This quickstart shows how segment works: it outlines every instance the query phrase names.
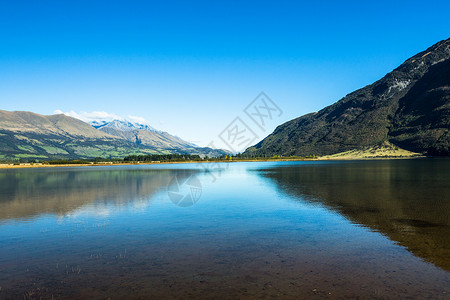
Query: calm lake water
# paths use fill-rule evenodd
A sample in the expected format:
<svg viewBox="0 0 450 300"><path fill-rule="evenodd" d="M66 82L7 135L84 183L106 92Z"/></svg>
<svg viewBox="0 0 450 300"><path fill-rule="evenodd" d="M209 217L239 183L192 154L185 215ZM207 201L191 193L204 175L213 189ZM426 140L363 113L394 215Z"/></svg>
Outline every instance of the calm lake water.
<svg viewBox="0 0 450 300"><path fill-rule="evenodd" d="M158 298L218 298L222 299L251 298L320 299L325 298L366 299L450 299L450 159L331 162L276 162L85 167L0 170L0 299L71 298L87 299Z"/></svg>

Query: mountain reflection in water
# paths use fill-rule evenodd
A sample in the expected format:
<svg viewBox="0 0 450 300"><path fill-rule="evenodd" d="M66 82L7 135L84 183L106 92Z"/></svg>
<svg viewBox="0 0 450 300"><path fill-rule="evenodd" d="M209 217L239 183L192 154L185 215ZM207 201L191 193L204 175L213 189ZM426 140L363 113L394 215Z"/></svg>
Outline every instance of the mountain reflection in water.
<svg viewBox="0 0 450 300"><path fill-rule="evenodd" d="M18 170L9 170L0 173L0 222L12 219L27 219L47 213L64 216L86 205L95 205L98 210L99 206L112 204L116 206L125 205L131 203L149 203L153 194L166 188L171 179L175 176L179 179L187 178L196 171L185 169L130 169L126 167L106 167L102 169L88 167L86 168L62 168Z"/></svg>
<svg viewBox="0 0 450 300"><path fill-rule="evenodd" d="M264 176L274 181L281 190L302 200L306 199L312 203L317 203L336 211L355 223L360 224L385 235L395 242L405 247L414 254L450 272L450 160L440 159L429 159L411 161L405 160L371 161L358 162L311 164L284 166L260 170Z"/></svg>
<svg viewBox="0 0 450 300"><path fill-rule="evenodd" d="M328 162L318 161L290 162L259 162L221 163L209 173L204 164L176 164L0 170L0 299L65 299L152 298L237 299L252 298L314 299L321 298L356 299L445 299L450 294L449 249L449 160L401 160L395 161ZM180 203L183 195L191 195L190 203Z"/></svg>

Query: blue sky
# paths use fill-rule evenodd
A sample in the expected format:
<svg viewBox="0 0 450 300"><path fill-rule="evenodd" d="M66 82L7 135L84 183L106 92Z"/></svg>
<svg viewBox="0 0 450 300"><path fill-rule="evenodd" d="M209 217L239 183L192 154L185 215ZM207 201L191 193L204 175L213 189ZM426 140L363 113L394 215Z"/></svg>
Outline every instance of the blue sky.
<svg viewBox="0 0 450 300"><path fill-rule="evenodd" d="M261 139L279 124L309 112L316 111L338 100L346 94L375 81L413 55L450 36L450 1L251 1L23 1L0 1L0 110L25 110L45 114L53 114L56 110L88 116L92 112L102 112L126 118L130 116L143 118L156 128L164 130L203 146L214 140L237 115L247 122L242 110L263 90L283 111L282 116L270 123L265 132L256 132Z"/></svg>

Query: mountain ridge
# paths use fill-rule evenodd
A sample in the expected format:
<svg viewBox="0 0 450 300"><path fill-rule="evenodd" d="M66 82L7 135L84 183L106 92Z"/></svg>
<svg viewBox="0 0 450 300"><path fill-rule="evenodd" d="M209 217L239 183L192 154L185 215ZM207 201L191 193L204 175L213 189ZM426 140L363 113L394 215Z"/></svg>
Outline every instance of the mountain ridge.
<svg viewBox="0 0 450 300"><path fill-rule="evenodd" d="M109 122L104 121L101 123L97 121L90 122L89 124L95 128L100 129L105 127L109 127L124 130L124 131L137 129L150 131L155 132L159 131L149 125L140 123L132 122L125 120L121 120L115 119Z"/></svg>
<svg viewBox="0 0 450 300"><path fill-rule="evenodd" d="M219 156L228 154L228 152L220 149L215 149L196 146L165 133L140 129L127 131L132 134L149 135L149 139L153 138L154 143L139 143L131 141L126 136L122 137L116 132L108 132L96 128L78 119L62 114L51 115L47 116L25 111L8 111L0 110L0 160L35 159L43 160L54 159L78 159L109 158L120 158L130 155L163 154L173 153L178 154L195 154L205 156ZM160 140L154 140L155 135ZM152 128L144 126L140 128Z"/></svg>
<svg viewBox="0 0 450 300"><path fill-rule="evenodd" d="M353 150L358 148L381 144L386 141L410 151L431 155L450 155L449 135L450 121L450 59L450 38L439 42L425 50L413 56L379 80L347 95L335 103L317 112L304 115L280 125L267 137L244 152L245 156L290 155L304 156L313 154L323 156ZM427 106L434 115L430 117L420 110Z"/></svg>
<svg viewBox="0 0 450 300"><path fill-rule="evenodd" d="M110 122L106 122L100 126L96 127L97 129L110 135L122 138L138 145L143 145L155 147L163 147L176 149L195 148L199 147L180 138L163 131L157 130L147 124L134 123L124 120L114 120Z"/></svg>

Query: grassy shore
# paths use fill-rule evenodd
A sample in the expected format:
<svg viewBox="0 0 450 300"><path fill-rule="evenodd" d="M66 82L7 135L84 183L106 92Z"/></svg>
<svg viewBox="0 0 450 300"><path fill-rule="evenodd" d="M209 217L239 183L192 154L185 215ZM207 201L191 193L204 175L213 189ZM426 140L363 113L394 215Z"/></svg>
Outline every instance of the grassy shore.
<svg viewBox="0 0 450 300"><path fill-rule="evenodd" d="M347 160L370 159L381 159L410 158L425 157L421 154L417 153L406 150L392 144L388 142L384 142L383 144L367 147L352 150L331 155L323 156L317 159L324 160Z"/></svg>

